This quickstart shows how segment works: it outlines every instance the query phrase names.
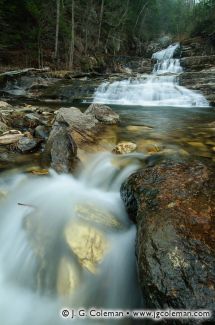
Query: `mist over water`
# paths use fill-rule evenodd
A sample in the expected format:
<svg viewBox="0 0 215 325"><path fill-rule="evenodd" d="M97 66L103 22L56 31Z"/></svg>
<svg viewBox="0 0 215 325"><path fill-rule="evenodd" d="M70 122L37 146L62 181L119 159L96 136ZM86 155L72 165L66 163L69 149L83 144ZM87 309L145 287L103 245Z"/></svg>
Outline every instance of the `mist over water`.
<svg viewBox="0 0 215 325"><path fill-rule="evenodd" d="M140 161L144 158L142 154L115 156L109 153L103 153L89 159L86 169L80 171L76 177L65 175L58 175L52 170L49 176L35 177L24 174L12 175L5 175L0 184L0 188L9 194L0 201L1 210L0 229L1 248L0 255L0 324L9 325L23 325L27 324L38 325L57 325L66 322L60 318L60 310L64 307L70 308L91 307L130 309L138 307L139 301L134 249L136 230L128 219L119 194L120 185L129 175L140 167ZM100 324L101 321L80 320L74 319L73 324ZM71 292L67 289L72 284L76 283ZM63 273L68 268L69 277ZM85 241L87 231L90 240ZM61 262L63 267L61 274L60 269ZM95 255L90 255L90 249ZM100 247L105 247L104 252Z"/></svg>
<svg viewBox="0 0 215 325"><path fill-rule="evenodd" d="M135 78L130 78L125 80L112 82L104 82L99 86L94 95L94 102L96 103L122 105L155 106L169 106L188 107L192 106L203 107L208 107L209 105L208 101L200 94L185 88L178 84L178 75L183 72L179 59L174 58L174 52L181 46L177 43L163 50L153 54L152 59L156 61L151 75L141 75Z"/></svg>

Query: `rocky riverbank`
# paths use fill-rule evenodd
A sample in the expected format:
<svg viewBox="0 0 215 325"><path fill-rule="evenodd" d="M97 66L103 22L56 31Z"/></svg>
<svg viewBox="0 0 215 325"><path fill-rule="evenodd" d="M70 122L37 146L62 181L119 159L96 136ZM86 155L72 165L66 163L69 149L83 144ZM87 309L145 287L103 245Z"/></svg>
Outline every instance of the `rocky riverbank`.
<svg viewBox="0 0 215 325"><path fill-rule="evenodd" d="M96 152L108 150L111 151L117 143L113 141L114 137L114 129L119 120L119 116L108 107L104 105L90 105L88 109L83 114L79 109L75 107L55 109L47 107L27 105L22 106L18 105L13 106L4 101L0 101L0 169L7 169L11 167L29 163L46 167L52 166L57 172L69 172L75 168L80 158L83 158L84 152Z"/></svg>

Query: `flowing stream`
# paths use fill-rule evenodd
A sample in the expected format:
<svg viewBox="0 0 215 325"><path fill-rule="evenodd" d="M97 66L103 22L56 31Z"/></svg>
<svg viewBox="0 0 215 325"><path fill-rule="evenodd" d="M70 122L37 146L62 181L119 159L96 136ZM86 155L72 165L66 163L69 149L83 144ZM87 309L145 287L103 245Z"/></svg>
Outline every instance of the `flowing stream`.
<svg viewBox="0 0 215 325"><path fill-rule="evenodd" d="M151 75L141 75L135 78L131 78L126 80L111 82L105 82L100 85L95 93L94 102L97 103L121 105L156 106L175 106L188 107L193 106L202 107L209 106L207 100L200 94L185 88L186 87L179 86L178 81L178 76L183 70L180 64L180 60L174 58L174 54L178 49L180 45L178 43L174 45L171 45L166 49L153 54L152 58L157 61Z"/></svg>
<svg viewBox="0 0 215 325"><path fill-rule="evenodd" d="M22 325L29 324L36 325L61 324L60 310L65 307L69 308L94 307L129 309L138 307L139 301L134 249L135 245L135 227L127 218L119 193L120 185L129 175L140 167L140 162L143 158L143 154L135 154L126 156L115 156L109 153L103 153L92 157L87 163L87 167L75 176L59 175L52 171L49 176L30 176L26 174L6 175L2 179L0 185L2 195L1 204L0 236L1 240L0 265L0 280L1 284L0 303L0 324L9 325ZM85 321L74 319L74 324L91 323L89 319ZM97 321L93 319L92 324L101 324L101 320ZM108 320L107 324L114 324L114 320ZM123 325L128 322L124 318Z"/></svg>
<svg viewBox="0 0 215 325"><path fill-rule="evenodd" d="M8 172L2 175L0 182L0 239L1 243L0 260L0 324L5 325L58 325L66 323L59 313L64 308L73 309L98 307L99 308L128 310L142 307L136 272L135 249L136 228L128 218L119 193L122 182L142 165L149 149L158 147L162 148L163 143L172 150L179 146L185 153L198 154L202 157L211 158L214 150L213 127L209 124L214 120L210 108L200 108L210 106L203 96L178 85L177 78L182 71L180 60L173 57L179 46L175 44L162 51L155 53L152 58L156 61L152 74L127 80L104 83L99 86L94 97L94 103L116 104L115 109L120 115L121 123L117 130L117 140L131 140L136 143L140 152L122 156L104 153L89 156L83 167L73 175L59 175L50 170L48 175L36 176L23 172ZM67 321L76 324L135 324L134 320L127 318L120 320L72 319L70 313ZM184 106L179 111L176 106ZM150 106L143 109L139 106ZM200 147L200 139L204 142Z"/></svg>

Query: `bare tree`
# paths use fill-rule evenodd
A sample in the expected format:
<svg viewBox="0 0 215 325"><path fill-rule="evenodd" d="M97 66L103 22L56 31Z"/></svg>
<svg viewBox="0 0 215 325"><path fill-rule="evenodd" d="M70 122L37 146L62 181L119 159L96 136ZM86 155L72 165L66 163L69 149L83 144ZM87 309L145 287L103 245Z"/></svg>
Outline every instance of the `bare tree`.
<svg viewBox="0 0 215 325"><path fill-rule="evenodd" d="M71 9L72 13L71 26L71 37L70 41L69 56L69 69L71 70L73 68L74 54L75 35L75 25L74 16L75 4L75 0L72 0L72 4Z"/></svg>
<svg viewBox="0 0 215 325"><path fill-rule="evenodd" d="M60 0L56 0L56 25L55 40L55 45L54 58L56 59L58 55L58 51L59 35L59 30L60 14Z"/></svg>
<svg viewBox="0 0 215 325"><path fill-rule="evenodd" d="M99 46L101 33L102 20L104 11L104 0L102 0L101 5L100 14L99 23L98 38L97 44L99 48Z"/></svg>
<svg viewBox="0 0 215 325"><path fill-rule="evenodd" d="M134 30L135 32L135 29L138 23L140 18L143 13L145 8L146 8L149 3L149 1L148 1L144 3L143 6L138 15L135 23Z"/></svg>

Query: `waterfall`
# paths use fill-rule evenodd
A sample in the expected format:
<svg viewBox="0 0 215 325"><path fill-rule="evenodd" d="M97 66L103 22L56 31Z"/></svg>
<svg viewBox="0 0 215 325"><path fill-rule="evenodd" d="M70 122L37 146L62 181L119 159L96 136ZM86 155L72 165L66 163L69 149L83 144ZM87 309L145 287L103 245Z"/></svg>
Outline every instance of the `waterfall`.
<svg viewBox="0 0 215 325"><path fill-rule="evenodd" d="M136 308L139 301L135 259L135 244L136 228L128 219L119 193L120 185L129 175L140 167L140 162L143 158L143 154L135 154L120 156L116 156L110 153L103 153L92 157L87 163L87 167L79 172L75 177L71 175L57 175L54 171L50 171L50 175L37 177L25 174L11 175L6 174L0 181L0 190L6 192L6 197L0 199L1 212L0 227L0 239L1 243L0 260L0 280L1 284L0 303L0 324L9 325L23 325L31 323L33 325L55 325L64 324L64 320L60 316L60 310L65 307L70 308L86 308L95 307L129 309ZM94 319L74 319L72 324L102 324ZM111 320L106 320L106 324L113 324ZM125 318L122 324L127 324Z"/></svg>
<svg viewBox="0 0 215 325"><path fill-rule="evenodd" d="M179 106L189 107L193 106L202 107L208 107L209 105L208 101L200 94L185 88L178 84L178 75L183 72L183 70L180 64L180 60L174 57L175 52L179 49L179 42L163 50L153 54L152 59L156 62L153 71L151 75L142 75L124 80L111 82L104 82L98 87L94 95L94 102L96 103L122 105L151 106L174 106L181 107Z"/></svg>

